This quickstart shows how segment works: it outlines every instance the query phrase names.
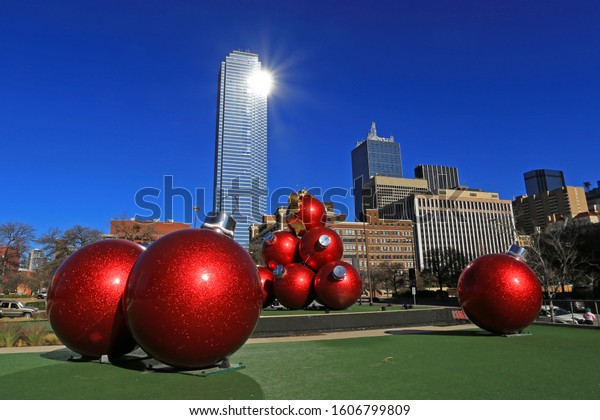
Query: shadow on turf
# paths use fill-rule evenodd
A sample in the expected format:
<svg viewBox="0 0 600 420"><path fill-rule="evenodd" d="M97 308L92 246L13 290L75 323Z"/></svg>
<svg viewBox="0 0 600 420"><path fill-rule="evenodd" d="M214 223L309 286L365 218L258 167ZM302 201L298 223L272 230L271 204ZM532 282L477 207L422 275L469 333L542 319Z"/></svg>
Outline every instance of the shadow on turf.
<svg viewBox="0 0 600 420"><path fill-rule="evenodd" d="M500 336L489 332L481 330L443 330L438 331L432 330L389 330L384 332L385 334L394 335L412 335L421 334L425 335L448 336L477 337L489 337Z"/></svg>

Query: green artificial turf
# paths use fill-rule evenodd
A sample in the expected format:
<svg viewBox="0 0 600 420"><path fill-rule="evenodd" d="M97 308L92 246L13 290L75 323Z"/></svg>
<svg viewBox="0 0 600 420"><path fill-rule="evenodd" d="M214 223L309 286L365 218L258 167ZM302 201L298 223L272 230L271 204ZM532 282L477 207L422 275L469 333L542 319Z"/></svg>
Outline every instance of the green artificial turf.
<svg viewBox="0 0 600 420"><path fill-rule="evenodd" d="M342 399L537 399L600 399L600 333L597 329L532 326L527 329L533 335L509 338L491 335L478 329L457 331L396 330L382 337L313 341L298 341L245 345L231 357L232 363L244 362L247 368L209 377L200 377L177 373L145 372L135 365L122 367L94 362L65 362L66 350L28 354L0 354L0 394L3 399Z"/></svg>

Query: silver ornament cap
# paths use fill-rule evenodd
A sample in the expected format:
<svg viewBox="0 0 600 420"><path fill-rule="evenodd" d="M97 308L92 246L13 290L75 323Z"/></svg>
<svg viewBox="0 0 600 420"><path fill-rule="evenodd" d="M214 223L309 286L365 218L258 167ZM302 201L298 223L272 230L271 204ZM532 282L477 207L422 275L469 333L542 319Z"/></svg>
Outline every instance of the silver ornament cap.
<svg viewBox="0 0 600 420"><path fill-rule="evenodd" d="M346 269L342 265L338 265L336 266L335 266L332 272L333 277L337 280L342 280L346 275Z"/></svg>
<svg viewBox="0 0 600 420"><path fill-rule="evenodd" d="M273 274L278 278L282 278L284 276L286 272L285 267L281 265L277 265L273 270Z"/></svg>
<svg viewBox="0 0 600 420"><path fill-rule="evenodd" d="M526 250L527 249L523 248L516 244L512 244L507 252L507 254L511 255L515 257L523 259L525 258Z"/></svg>
<svg viewBox="0 0 600 420"><path fill-rule="evenodd" d="M326 248L331 244L331 238L329 235L325 234L324 234L320 236L318 240L318 243L321 247Z"/></svg>
<svg viewBox="0 0 600 420"><path fill-rule="evenodd" d="M267 232L264 236L264 242L268 245L272 245L275 243L276 239L276 238L273 232Z"/></svg>
<svg viewBox="0 0 600 420"><path fill-rule="evenodd" d="M233 239L236 222L234 218L230 215L224 212L211 212L207 214L207 215L201 228L203 229L207 229L219 232Z"/></svg>

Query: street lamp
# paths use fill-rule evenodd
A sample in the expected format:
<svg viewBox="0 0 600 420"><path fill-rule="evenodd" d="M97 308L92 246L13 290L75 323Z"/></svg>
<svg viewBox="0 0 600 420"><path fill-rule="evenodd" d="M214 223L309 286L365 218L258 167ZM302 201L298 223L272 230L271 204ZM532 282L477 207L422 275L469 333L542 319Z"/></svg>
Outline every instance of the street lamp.
<svg viewBox="0 0 600 420"><path fill-rule="evenodd" d="M200 211L200 207L199 206L195 206L193 207L194 215L193 227L196 228L196 222L198 218L198 212Z"/></svg>

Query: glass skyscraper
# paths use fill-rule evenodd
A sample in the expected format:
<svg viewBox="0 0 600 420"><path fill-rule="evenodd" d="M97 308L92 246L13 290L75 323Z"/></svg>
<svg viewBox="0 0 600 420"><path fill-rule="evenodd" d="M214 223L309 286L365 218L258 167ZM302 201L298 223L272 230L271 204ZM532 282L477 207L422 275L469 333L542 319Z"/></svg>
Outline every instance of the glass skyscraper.
<svg viewBox="0 0 600 420"><path fill-rule="evenodd" d="M267 97L266 93L253 90L249 82L252 76L261 70L261 63L257 54L239 51L232 51L221 64L219 75L218 91L213 205L215 211L230 213L236 221L235 240L247 249L249 242L249 225L260 220L267 210Z"/></svg>
<svg viewBox="0 0 600 420"><path fill-rule="evenodd" d="M375 122L371 122L371 128L366 139L357 143L356 147L352 151L352 168L353 184L355 207L355 216L357 220L362 220L362 210L363 200L362 193L363 185L373 176L377 175L402 178L402 163L399 143L395 143L392 135L388 138L380 137L377 134Z"/></svg>
<svg viewBox="0 0 600 420"><path fill-rule="evenodd" d="M526 187L527 196L537 195L545 192L554 190L566 186L564 178L563 172L559 170L543 169L537 169L539 170L534 170L524 173L524 179Z"/></svg>

